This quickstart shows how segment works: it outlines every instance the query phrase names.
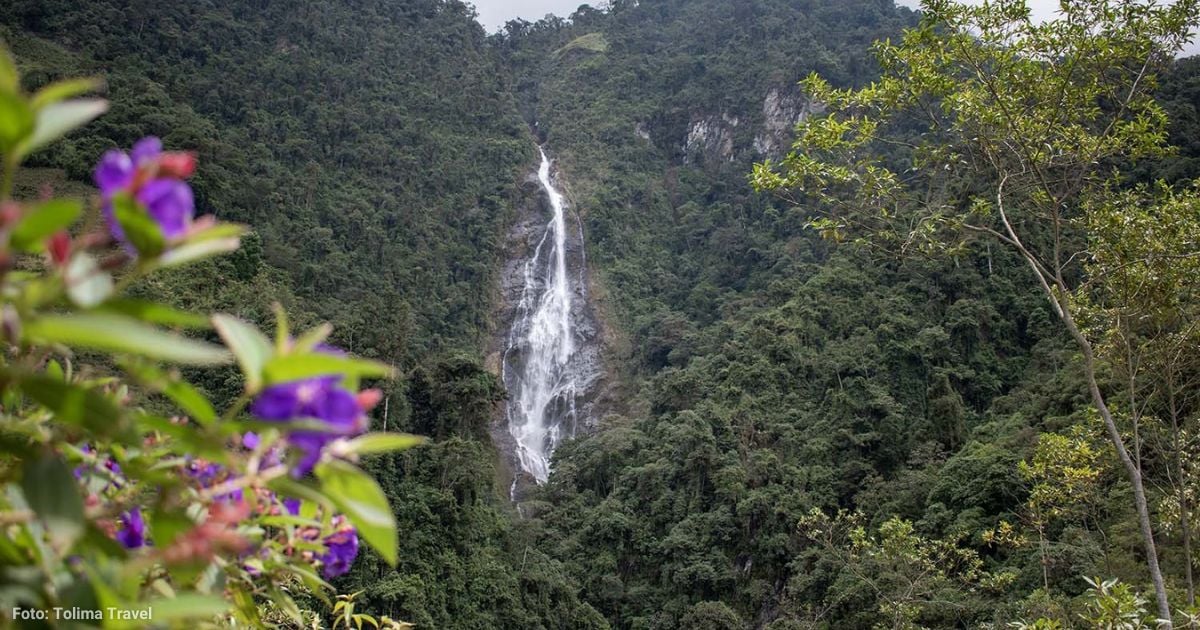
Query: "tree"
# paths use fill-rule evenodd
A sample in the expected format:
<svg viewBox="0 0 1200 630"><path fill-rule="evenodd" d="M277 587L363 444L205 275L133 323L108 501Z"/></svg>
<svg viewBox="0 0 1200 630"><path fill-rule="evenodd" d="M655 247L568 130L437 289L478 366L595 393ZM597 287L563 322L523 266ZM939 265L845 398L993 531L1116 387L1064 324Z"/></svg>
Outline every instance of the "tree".
<svg viewBox="0 0 1200 630"><path fill-rule="evenodd" d="M1101 382L1095 341L1080 322L1081 305L1105 278L1088 275L1089 241L1097 212L1119 212L1112 165L1164 153L1167 116L1153 98L1155 72L1169 63L1198 19L1197 1L1187 0L1170 5L1112 0L1063 1L1055 19L1035 24L1025 0L1000 0L973 7L948 0L926 0L920 25L907 31L900 42L883 41L875 46L883 77L865 88L838 90L814 74L804 84L809 96L826 105L827 114L801 123L794 148L781 165L757 164L752 178L758 188L789 193L793 201L814 207L819 215L810 224L837 241L854 234L859 242L904 253L960 252L974 240L997 242L1013 250L1032 272L1034 280L1080 352L1089 393L1130 482L1160 618L1170 620L1170 607L1159 561L1140 460L1125 442ZM1192 252L1167 252L1167 256L1186 256Z"/></svg>

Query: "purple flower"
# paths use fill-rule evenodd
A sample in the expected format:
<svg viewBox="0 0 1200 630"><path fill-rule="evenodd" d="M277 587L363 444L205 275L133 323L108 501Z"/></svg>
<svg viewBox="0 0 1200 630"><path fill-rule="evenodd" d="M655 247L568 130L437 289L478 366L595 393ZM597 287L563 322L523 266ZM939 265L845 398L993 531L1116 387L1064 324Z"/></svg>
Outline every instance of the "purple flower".
<svg viewBox="0 0 1200 630"><path fill-rule="evenodd" d="M185 470L185 474L196 482L200 488L206 489L228 481L233 478L228 469L218 464L199 459L190 459ZM242 489L236 489L228 493L214 496L214 500L240 504L244 497Z"/></svg>
<svg viewBox="0 0 1200 630"><path fill-rule="evenodd" d="M137 549L143 547L146 543L146 526L140 508L135 507L131 510L122 514L120 518L121 529L116 534L117 539L126 549Z"/></svg>
<svg viewBox="0 0 1200 630"><path fill-rule="evenodd" d="M326 376L273 385L264 389L253 403L252 412L261 419L271 421L286 421L304 418L321 420L330 425L333 430L340 428L351 429L355 427L362 413L353 394L339 386L340 376Z"/></svg>
<svg viewBox="0 0 1200 630"><path fill-rule="evenodd" d="M138 167L148 164L155 160L157 160L162 153L163 147L161 140L154 136L148 136L141 139L134 144L131 150L131 156L133 164Z"/></svg>
<svg viewBox="0 0 1200 630"><path fill-rule="evenodd" d="M103 203L102 211L114 239L123 244L131 253L135 253L116 217L113 206L113 198L120 193L130 193L157 224L165 238L172 239L182 236L190 226L195 212L194 196L190 187L181 179L191 173L190 169L169 168L173 163L171 158L185 157L190 165L194 165L194 157L189 154L163 153L161 140L151 136L137 141L129 153L115 149L105 152L94 170L94 181L100 190Z"/></svg>
<svg viewBox="0 0 1200 630"><path fill-rule="evenodd" d="M101 191L103 197L107 200L117 193L131 185L135 172L133 160L125 152L114 149L104 153L94 172L94 180L97 186Z"/></svg>
<svg viewBox="0 0 1200 630"><path fill-rule="evenodd" d="M323 429L293 431L288 437L288 443L300 452L300 459L292 471L293 476L300 477L310 472L318 461L325 446L337 438L361 433L366 427L366 418L354 394L340 386L340 376L326 376L279 384L268 387L261 392L251 407L252 413L262 420L280 422L306 419L318 421L323 424Z"/></svg>
<svg viewBox="0 0 1200 630"><path fill-rule="evenodd" d="M155 179L142 186L136 197L159 226L165 239L173 239L183 235L191 224L195 210L193 193L190 187L182 181L170 179Z"/></svg>
<svg viewBox="0 0 1200 630"><path fill-rule="evenodd" d="M112 487L120 487L123 485L119 478L122 476L123 472L119 464L110 456L105 459L102 464L103 468L111 474L105 489ZM74 468L73 473L76 479L82 481L85 477L99 472L98 468L90 466L85 463ZM86 455L95 455L95 451L89 444L85 444L80 447L80 452Z"/></svg>
<svg viewBox="0 0 1200 630"><path fill-rule="evenodd" d="M256 450L260 444L260 438L255 432L246 432L242 438L242 443L243 447L249 450Z"/></svg>
<svg viewBox="0 0 1200 630"><path fill-rule="evenodd" d="M356 530L351 526L347 526L328 537L323 541L327 550L320 558L324 566L323 573L326 578L333 578L343 575L349 571L357 555L359 544Z"/></svg>
<svg viewBox="0 0 1200 630"><path fill-rule="evenodd" d="M300 513L301 502L299 499L289 497L282 500L285 509L289 515L296 516Z"/></svg>

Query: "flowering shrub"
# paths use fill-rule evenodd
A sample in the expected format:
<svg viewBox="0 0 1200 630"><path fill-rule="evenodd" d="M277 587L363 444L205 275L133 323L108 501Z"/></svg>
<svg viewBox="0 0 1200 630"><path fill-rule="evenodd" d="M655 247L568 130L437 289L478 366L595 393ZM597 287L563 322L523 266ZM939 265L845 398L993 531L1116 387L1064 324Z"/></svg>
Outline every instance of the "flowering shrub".
<svg viewBox="0 0 1200 630"><path fill-rule="evenodd" d="M15 620L71 621L97 627L142 627L188 620L256 627L283 620L307 626L311 621L292 596L305 591L335 607L327 580L348 572L359 553L360 540L393 564L398 554L394 518L378 484L355 465L361 455L414 447L420 439L400 434L369 434L368 414L381 398L378 390L360 388L360 379L390 376L388 366L353 357L326 344L328 325L294 335L280 309L272 339L248 323L227 315L203 317L121 295L124 288L150 274L235 250L245 228L197 216L188 180L197 165L193 154L165 150L158 138L143 138L128 151L112 150L100 157L94 172L99 227L88 232L77 228L88 204L67 198L18 203L12 199L13 174L27 155L105 112L105 100L79 97L97 87L90 81L63 81L26 96L11 58L0 48L0 332L4 344L0 374L0 614ZM245 386L241 396L222 411L168 365L215 366L236 362ZM278 619L265 620L259 606L266 601ZM358 614L356 624L379 622Z"/></svg>

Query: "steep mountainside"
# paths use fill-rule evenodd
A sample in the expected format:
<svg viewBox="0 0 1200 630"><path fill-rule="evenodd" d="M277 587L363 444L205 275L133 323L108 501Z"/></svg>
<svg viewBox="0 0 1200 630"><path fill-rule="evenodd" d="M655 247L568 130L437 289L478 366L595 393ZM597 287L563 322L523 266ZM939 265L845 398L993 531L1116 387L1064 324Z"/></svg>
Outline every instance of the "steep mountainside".
<svg viewBox="0 0 1200 630"><path fill-rule="evenodd" d="M962 550L1000 578L984 587L945 579L920 592L924 627L980 627L1054 612L1087 588L1080 575L1111 575L1140 588L1145 579L1122 477L1103 465L1086 510L1044 526L1048 552L996 533L1028 521L1030 482L1018 469L1048 432L1095 444L1075 357L1016 259L985 248L933 261L829 244L806 226L811 214L787 200L754 193L747 180L753 163L783 155L796 121L821 110L795 84L813 70L842 86L865 85L876 75L869 44L915 23L915 14L884 0L612 0L605 11L582 6L571 18L515 23L489 39L459 0L204 0L193 2L10 0L0 4L0 30L34 87L66 75L104 75L114 110L35 162L44 168L20 181L25 196L47 183L78 188L101 151L152 133L201 157L195 184L200 210L254 226L245 252L139 289L188 307L229 312L264 323L276 299L303 321L333 321L338 345L396 364L406 377L390 388L375 425L432 437L428 447L368 461L393 504L401 534L401 559L395 571L367 551L337 588L361 592L360 609L434 628L872 628L883 622L884 595L854 570L846 552L799 525L816 510L858 512L865 549L876 535L917 549ZM598 431L561 444L548 483L528 493L516 515L488 428L504 407L504 384L483 366L485 348L496 349L507 237L519 221L537 226L536 140L556 159L555 176L582 222L591 291L612 377ZM1138 178L1192 179L1197 174L1197 63L1186 62L1161 85L1183 156L1133 169ZM242 385L232 378L197 377L207 394L232 398ZM1177 582L1185 564L1173 537L1164 536L1164 570ZM871 578L900 589L913 567L881 564Z"/></svg>
<svg viewBox="0 0 1200 630"><path fill-rule="evenodd" d="M1036 616L1045 602L1028 594L1043 585L1043 566L1034 547L988 544L984 533L1022 518L1029 487L1017 464L1032 455L1039 434L1087 428L1085 391L1049 309L1014 259L988 249L940 260L906 260L824 242L804 225L810 216L787 200L753 194L746 180L752 162L778 157L796 120L820 109L793 86L814 69L842 87L871 80L868 44L910 25L913 15L886 2L692 1L617 2L609 14L582 10L567 21L510 24L502 43L518 74L522 105L561 158L589 237L589 254L612 317L629 336L623 358L634 390L622 415L606 418L604 431L561 448L534 522L543 534L539 544L573 572L585 598L617 628L873 628L885 603L834 549L818 545L798 527L812 509L861 511L868 532L896 516L911 521L920 540L945 540L981 554L984 568L1013 582L992 592L947 590L933 594L920 619L927 627L964 627ZM1086 586L1077 576L1103 574L1142 584L1123 484L1111 474L1088 517L1055 523L1056 547L1044 578L1074 596ZM1187 120L1186 79L1172 78L1164 89ZM1182 575L1182 559L1168 550L1168 570ZM872 579L897 581L911 577L886 573Z"/></svg>

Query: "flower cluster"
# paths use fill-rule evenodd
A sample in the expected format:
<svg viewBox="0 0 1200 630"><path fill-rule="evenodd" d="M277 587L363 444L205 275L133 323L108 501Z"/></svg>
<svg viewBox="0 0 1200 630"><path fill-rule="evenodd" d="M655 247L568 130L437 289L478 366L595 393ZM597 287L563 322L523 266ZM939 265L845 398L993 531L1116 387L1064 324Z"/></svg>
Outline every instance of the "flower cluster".
<svg viewBox="0 0 1200 630"><path fill-rule="evenodd" d="M252 413L260 419L271 422L316 421L313 426L291 431L288 436L288 443L300 453L299 461L292 468L292 476L299 478L311 472L327 446L337 439L359 435L369 427L366 414L379 400L373 389L356 394L342 386L342 378L338 376L324 376L273 385L264 389L255 400L251 408ZM323 346L320 351L332 354L340 354L339 350Z"/></svg>
<svg viewBox="0 0 1200 630"><path fill-rule="evenodd" d="M298 554L300 558L308 562L319 563L323 574L327 578L334 578L346 574L350 569L357 556L359 548L359 540L356 528L348 520L345 515L334 515L332 522L332 534L322 537L320 528L314 527L302 527L296 532L294 543L288 545L286 551L290 554ZM318 553L304 548L317 541L326 548L324 553Z"/></svg>
<svg viewBox="0 0 1200 630"><path fill-rule="evenodd" d="M235 551L240 554L252 554L264 549L267 542L273 539L284 554L318 566L327 578L337 577L348 572L358 553L359 541L356 529L343 514L333 514L329 527L323 528L317 524L292 529L278 528L261 532L263 537L257 544L238 531L238 526L253 516L300 516L301 500L279 496L267 488L253 487L251 501L243 488L234 488L212 495L208 513L204 519L157 554L167 563L177 563L209 560L218 551ZM199 492L209 491L224 484L235 485L242 478L225 466L199 458L188 457L181 466L181 477ZM106 526L109 535L130 551L150 547L149 527L141 507L132 507ZM86 445L80 449L84 456L98 459L103 469L115 477L100 492L116 491L120 486L120 466L110 457L100 459L91 447ZM249 431L242 438L242 445L258 448L259 437ZM280 465L276 449L270 449L263 460L271 466ZM82 465L76 468L76 478L85 483L92 468ZM323 553L311 550L312 543L318 543L326 549ZM91 493L89 504L98 505L101 497ZM247 565L247 571L258 573L256 566ZM323 531L333 532L323 536Z"/></svg>
<svg viewBox="0 0 1200 630"><path fill-rule="evenodd" d="M163 152L161 140L153 136L137 141L129 153L114 149L105 153L94 171L94 180L101 192L104 213L111 235L129 249L131 246L114 212L114 198L119 194L129 194L158 226L164 238L170 240L184 236L191 226L195 212L194 196L190 187L184 180L192 175L195 169L195 159L192 154L180 152Z"/></svg>
<svg viewBox="0 0 1200 630"><path fill-rule="evenodd" d="M135 549L143 547L146 543L146 525L140 508L136 507L122 514L120 521L120 528L115 535L117 539L126 549Z"/></svg>
<svg viewBox="0 0 1200 630"><path fill-rule="evenodd" d="M85 79L59 81L27 95L17 67L0 44L0 123L0 155L0 277L0 335L5 343L5 377L0 385L7 438L0 441L0 516L11 603L32 611L92 606L100 596L111 609L172 611L171 618L204 626L260 627L278 611L300 624L318 613L301 607L329 587L313 576L332 578L348 573L363 543L394 567L400 556L395 521L382 488L359 463L360 456L403 450L421 442L413 436L381 433L359 436L368 426L367 413L381 398L379 390L357 391L359 379L392 377L392 367L319 345L332 332L326 323L292 337L284 309L278 306L274 339L254 324L227 313L192 313L144 298L157 290L143 281L164 269L186 266L237 250L247 227L198 216L190 179L197 166L193 154L165 151L157 137L142 138L129 149L105 152L91 173L99 191L94 203L107 225L86 225L88 199L55 196L48 186L38 200L14 198L13 185L25 157L107 111L106 100L85 96L101 83ZM211 401L191 379L194 369L237 364L244 395ZM355 613L356 623L380 626L376 619ZM216 335L184 333L191 328L211 330ZM133 285L147 289L137 296L127 295ZM271 601L267 616L256 604Z"/></svg>

